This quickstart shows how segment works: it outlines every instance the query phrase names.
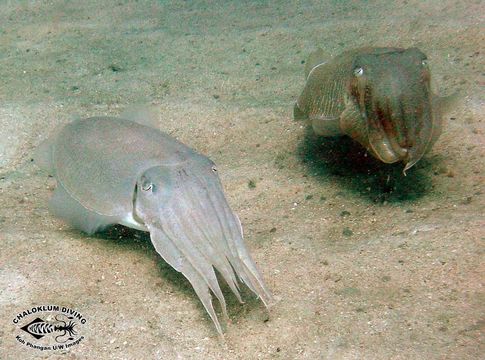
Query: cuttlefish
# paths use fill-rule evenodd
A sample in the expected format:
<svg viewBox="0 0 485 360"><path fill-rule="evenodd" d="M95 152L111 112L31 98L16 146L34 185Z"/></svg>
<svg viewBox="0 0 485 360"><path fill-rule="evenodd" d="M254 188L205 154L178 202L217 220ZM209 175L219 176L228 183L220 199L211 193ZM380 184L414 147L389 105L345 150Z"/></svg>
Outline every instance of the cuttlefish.
<svg viewBox="0 0 485 360"><path fill-rule="evenodd" d="M321 48L309 56L305 69L306 84L294 107L294 119L308 119L316 134L324 136L336 136L347 135L361 144L376 158L386 163L405 162L404 172L416 164L433 145L441 134L442 123L440 109L440 98L432 93L430 82L430 72L426 55L417 48L361 48L345 52L326 62Z"/></svg>
<svg viewBox="0 0 485 360"><path fill-rule="evenodd" d="M222 330L212 303L211 292L219 300L224 317L228 319L225 300L216 276L215 268L241 303L239 282L240 280L268 306L272 301L272 297L246 247L240 221L228 205L214 162L163 132L140 123L119 118L103 117L94 117L69 123L40 146L33 160L57 179L57 186L48 206L53 214L63 219L76 228L90 235L113 224L121 224L131 228L149 232L153 246L165 261L189 280L220 334Z"/></svg>

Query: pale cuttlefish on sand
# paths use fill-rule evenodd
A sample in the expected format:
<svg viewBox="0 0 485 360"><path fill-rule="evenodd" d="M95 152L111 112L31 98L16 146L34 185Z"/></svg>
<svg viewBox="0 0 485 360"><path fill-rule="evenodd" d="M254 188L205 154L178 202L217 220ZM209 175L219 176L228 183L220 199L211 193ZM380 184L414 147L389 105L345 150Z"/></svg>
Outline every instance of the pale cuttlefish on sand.
<svg viewBox="0 0 485 360"><path fill-rule="evenodd" d="M345 52L326 62L321 48L310 55L305 68L306 84L294 107L294 116L295 120L308 119L316 134L324 136L336 136L347 135L361 144L376 158L386 163L405 162L404 172L411 168L433 145L441 134L442 118L440 111L449 99L440 98L432 93L430 82L431 77L426 55L416 48L361 48Z"/></svg>
<svg viewBox="0 0 485 360"><path fill-rule="evenodd" d="M70 123L40 146L33 160L57 179L57 185L49 205L52 212L79 230L92 234L110 225L117 224L148 232L156 250L166 262L188 279L214 323L218 333L222 335L222 329L212 303L211 292L219 300L224 317L227 319L226 303L214 269L218 271L240 302L242 302L238 280L242 282L268 306L272 301L272 297L245 245L240 221L230 208L224 194L215 163L167 134L138 122L118 118L96 117Z"/></svg>

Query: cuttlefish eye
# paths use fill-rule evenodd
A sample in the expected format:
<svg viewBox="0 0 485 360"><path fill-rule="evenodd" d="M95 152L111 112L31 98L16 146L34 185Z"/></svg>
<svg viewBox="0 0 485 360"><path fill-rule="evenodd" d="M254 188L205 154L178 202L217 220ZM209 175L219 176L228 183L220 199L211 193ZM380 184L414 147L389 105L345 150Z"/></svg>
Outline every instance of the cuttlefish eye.
<svg viewBox="0 0 485 360"><path fill-rule="evenodd" d="M214 165L212 165L211 169L215 174L217 171L217 167Z"/></svg>
<svg viewBox="0 0 485 360"><path fill-rule="evenodd" d="M152 182L145 178L143 178L141 183L141 187L142 191L147 192L152 191L154 190L154 186Z"/></svg>
<svg viewBox="0 0 485 360"><path fill-rule="evenodd" d="M423 59L421 63L423 67L424 66L427 66L428 64L428 63L427 59Z"/></svg>
<svg viewBox="0 0 485 360"><path fill-rule="evenodd" d="M354 75L357 77L359 77L363 75L364 71L362 67L358 67L354 69Z"/></svg>

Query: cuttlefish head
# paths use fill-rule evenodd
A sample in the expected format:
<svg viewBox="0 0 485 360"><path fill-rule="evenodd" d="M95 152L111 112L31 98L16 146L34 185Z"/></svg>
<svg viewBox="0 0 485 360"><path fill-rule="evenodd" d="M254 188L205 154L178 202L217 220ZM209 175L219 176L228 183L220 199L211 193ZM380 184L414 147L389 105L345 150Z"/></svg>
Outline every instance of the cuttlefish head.
<svg viewBox="0 0 485 360"><path fill-rule="evenodd" d="M218 298L224 315L227 316L225 302L214 269L218 271L240 301L238 279L245 284L268 305L272 297L264 284L262 278L244 244L242 228L238 218L232 211L225 197L217 172L217 168L211 160L201 155L195 154L192 158L174 164L158 166L147 169L138 177L133 201L135 218L148 228L153 245L159 254L173 267L184 275L190 282L216 326L219 333L222 331L212 304L211 292Z"/></svg>
<svg viewBox="0 0 485 360"><path fill-rule="evenodd" d="M350 100L356 105L365 124L366 134L359 134L356 139L366 146L375 157L386 163L401 161L405 163L405 171L414 165L432 145L439 135L437 131L432 106L430 83L430 71L428 67L426 55L416 48L406 49L382 48L364 52L356 56L352 65L352 76L349 85Z"/></svg>

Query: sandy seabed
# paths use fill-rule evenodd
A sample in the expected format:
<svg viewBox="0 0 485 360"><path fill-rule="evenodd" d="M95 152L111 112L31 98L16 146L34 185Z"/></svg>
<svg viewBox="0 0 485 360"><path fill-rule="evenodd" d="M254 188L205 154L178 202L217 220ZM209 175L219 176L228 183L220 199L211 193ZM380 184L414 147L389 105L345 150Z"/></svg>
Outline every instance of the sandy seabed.
<svg viewBox="0 0 485 360"><path fill-rule="evenodd" d="M485 14L482 1L95 1L0 1L0 359L478 359L484 356L484 214ZM278 302L269 313L247 292L243 306L226 290L231 320L222 343L189 283L160 259L145 234L118 228L90 238L49 215L47 201L56 183L30 161L34 148L56 128L79 116L118 115L128 106L147 102L160 110L159 128L215 160L230 203L243 222L247 244ZM460 91L461 100L445 117L445 132L431 152L403 178L402 167L377 164L349 140L319 139L292 118L292 105L303 86L303 60L319 45L330 57L348 49L364 46L417 46L428 55L437 92L444 95ZM80 329L83 340L66 350L42 351L25 346L16 339L19 329L11 320L25 309L54 303L77 310L88 320Z"/></svg>

